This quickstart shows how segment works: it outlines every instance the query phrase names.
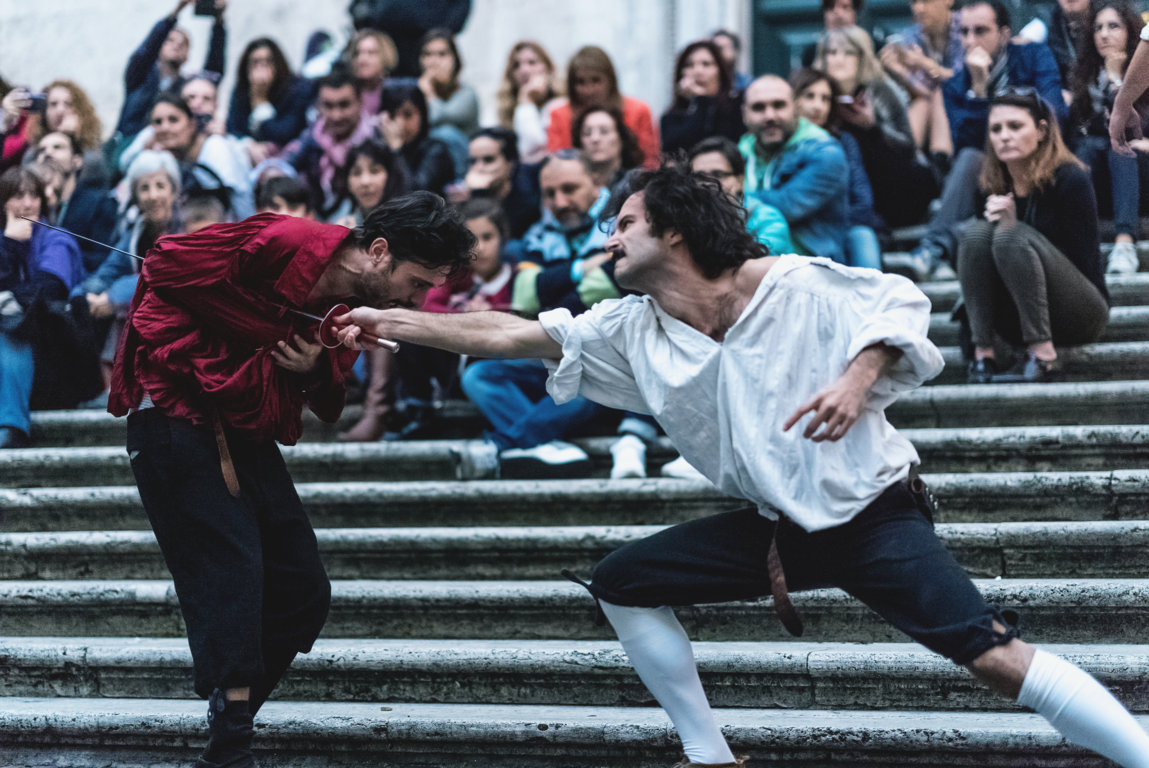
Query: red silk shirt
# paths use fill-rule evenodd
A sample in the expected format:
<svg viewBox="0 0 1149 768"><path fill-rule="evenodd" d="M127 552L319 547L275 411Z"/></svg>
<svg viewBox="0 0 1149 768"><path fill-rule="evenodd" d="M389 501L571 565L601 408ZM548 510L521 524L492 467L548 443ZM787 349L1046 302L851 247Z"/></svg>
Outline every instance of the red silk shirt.
<svg viewBox="0 0 1149 768"><path fill-rule="evenodd" d="M288 446L297 442L302 432L301 411L305 404L325 422L334 422L343 411L346 377L359 353L348 349L323 350L316 371L304 376L279 367L271 356L278 340L289 340L294 333L314 339L318 323L287 313L287 306L323 316L331 304L307 306L307 298L337 250L351 232L343 227L272 214L258 214L240 222L214 225L193 234L161 237L145 258L116 359L107 410L118 417L141 404L145 394L167 415L203 425L215 410L223 424L250 440L276 440Z"/></svg>

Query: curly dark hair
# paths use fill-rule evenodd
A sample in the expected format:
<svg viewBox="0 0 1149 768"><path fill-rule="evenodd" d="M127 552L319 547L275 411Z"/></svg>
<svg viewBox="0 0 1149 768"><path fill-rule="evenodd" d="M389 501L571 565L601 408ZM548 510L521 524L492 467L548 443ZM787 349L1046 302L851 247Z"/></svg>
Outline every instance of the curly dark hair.
<svg viewBox="0 0 1149 768"><path fill-rule="evenodd" d="M614 107L598 106L592 106L578 113L572 124L571 134L572 146L577 149L583 150L581 134L586 119L592 114L602 112L609 116L614 124L620 140L620 167L625 170L641 167L644 160L644 154L634 133L626 124L621 110Z"/></svg>
<svg viewBox="0 0 1149 768"><path fill-rule="evenodd" d="M411 261L429 269L449 268L448 280L466 273L470 268L476 241L459 214L438 195L425 191L417 191L382 203L367 214L363 224L352 232L358 246L366 251L377 238L385 238L396 260Z"/></svg>
<svg viewBox="0 0 1149 768"><path fill-rule="evenodd" d="M746 230L747 216L745 208L726 194L716 180L691 172L685 157L675 157L673 164L664 163L658 170L631 171L615 188L602 221L614 221L627 198L641 192L651 233L655 238L672 229L681 234L693 260L707 279L716 279L728 270L737 269L747 260L766 256L770 251Z"/></svg>

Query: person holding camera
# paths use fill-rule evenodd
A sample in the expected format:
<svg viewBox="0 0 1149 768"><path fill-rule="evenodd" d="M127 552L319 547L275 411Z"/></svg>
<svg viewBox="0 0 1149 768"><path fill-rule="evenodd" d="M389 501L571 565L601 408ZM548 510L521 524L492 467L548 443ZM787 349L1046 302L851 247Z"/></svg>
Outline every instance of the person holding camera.
<svg viewBox="0 0 1149 768"><path fill-rule="evenodd" d="M155 24L143 42L132 54L125 70L125 98L113 140L119 146L127 145L147 125L151 108L160 93L169 90L179 91L183 83L182 68L187 60L190 47L190 38L187 32L177 26L179 13L194 2L196 15L209 15L215 18L207 55L203 69L216 74L222 79L224 73L226 40L224 17L227 0L177 0L176 9Z"/></svg>

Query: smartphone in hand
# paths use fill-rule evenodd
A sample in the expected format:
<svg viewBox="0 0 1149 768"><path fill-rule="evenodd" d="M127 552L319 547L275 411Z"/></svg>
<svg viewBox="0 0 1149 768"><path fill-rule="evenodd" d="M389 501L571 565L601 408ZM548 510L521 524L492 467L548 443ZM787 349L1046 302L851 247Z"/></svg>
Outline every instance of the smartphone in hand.
<svg viewBox="0 0 1149 768"><path fill-rule="evenodd" d="M215 0L195 0L195 5L194 14L197 16L216 16L216 9Z"/></svg>

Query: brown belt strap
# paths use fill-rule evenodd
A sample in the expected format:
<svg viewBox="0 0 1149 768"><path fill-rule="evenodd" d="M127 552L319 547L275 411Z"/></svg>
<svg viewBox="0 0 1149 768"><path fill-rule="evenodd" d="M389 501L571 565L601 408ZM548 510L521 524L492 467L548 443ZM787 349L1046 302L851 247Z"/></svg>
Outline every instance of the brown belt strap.
<svg viewBox="0 0 1149 768"><path fill-rule="evenodd" d="M802 636L804 629L803 624L789 598L784 571L777 548L777 532L782 520L778 520L772 535L767 558L768 569L775 611L783 625L790 634L796 637Z"/></svg>
<svg viewBox="0 0 1149 768"><path fill-rule="evenodd" d="M235 498L240 498L241 490L221 421L217 412L213 409L211 413L212 424L220 456L221 472L229 493Z"/></svg>

